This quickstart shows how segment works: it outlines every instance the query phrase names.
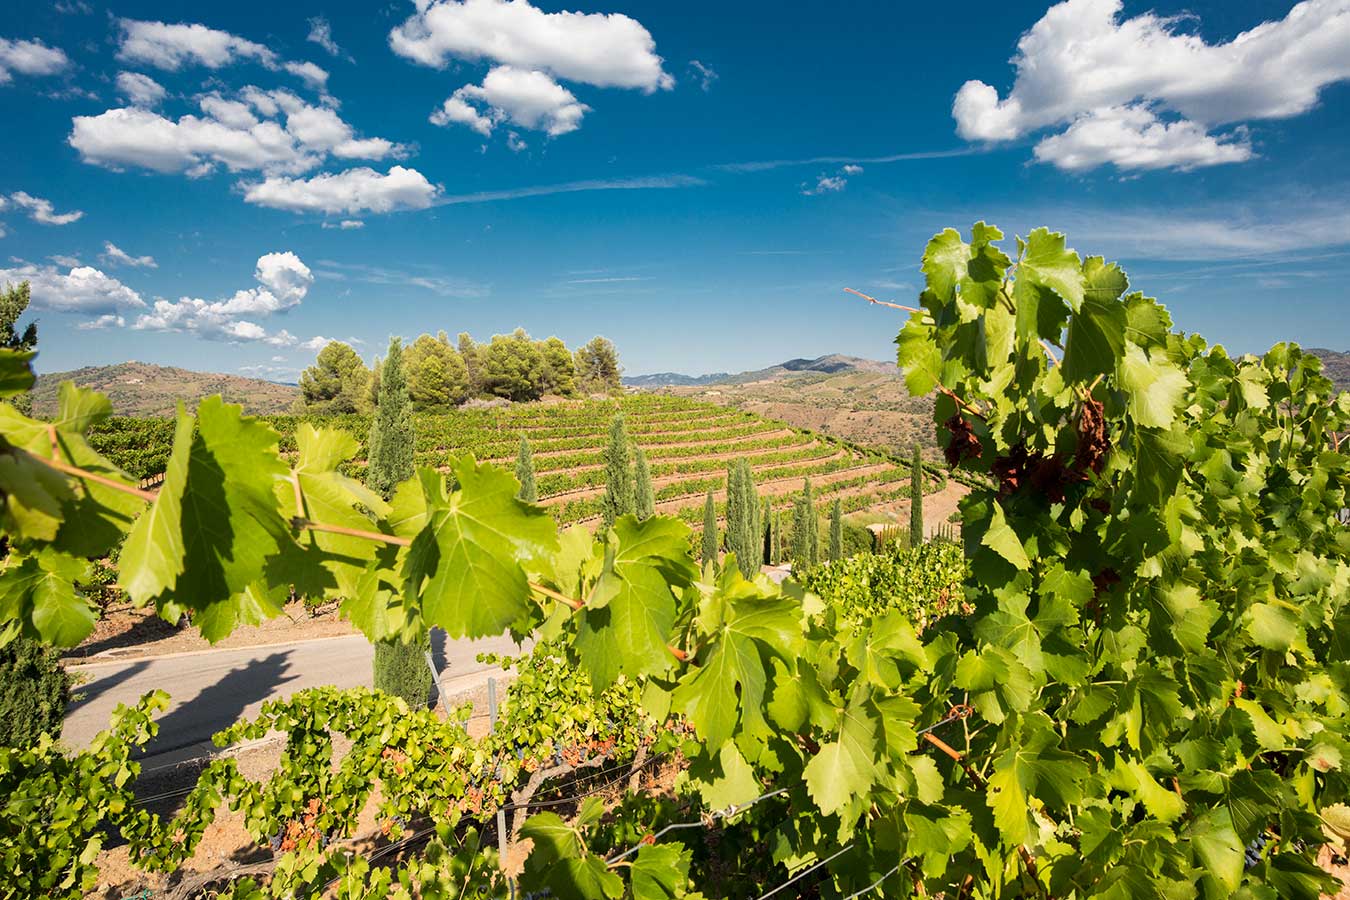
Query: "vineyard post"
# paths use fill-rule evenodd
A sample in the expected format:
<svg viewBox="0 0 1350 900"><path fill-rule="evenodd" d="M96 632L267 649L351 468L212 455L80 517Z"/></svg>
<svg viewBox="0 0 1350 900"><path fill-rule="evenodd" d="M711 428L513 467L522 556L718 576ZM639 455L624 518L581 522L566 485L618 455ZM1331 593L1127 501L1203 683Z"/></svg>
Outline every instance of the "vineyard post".
<svg viewBox="0 0 1350 900"><path fill-rule="evenodd" d="M448 718L451 712L447 694L442 682L441 673L437 669L432 651L429 649L425 651L425 658L428 666L433 677L433 681L437 690L438 700L443 706Z"/></svg>
<svg viewBox="0 0 1350 900"><path fill-rule="evenodd" d="M508 837L506 829L506 815L504 809L498 808L496 818L499 860L506 861ZM496 679L489 677L487 684L489 715L489 732L494 731L498 713ZM514 879L507 877L511 898L515 897Z"/></svg>

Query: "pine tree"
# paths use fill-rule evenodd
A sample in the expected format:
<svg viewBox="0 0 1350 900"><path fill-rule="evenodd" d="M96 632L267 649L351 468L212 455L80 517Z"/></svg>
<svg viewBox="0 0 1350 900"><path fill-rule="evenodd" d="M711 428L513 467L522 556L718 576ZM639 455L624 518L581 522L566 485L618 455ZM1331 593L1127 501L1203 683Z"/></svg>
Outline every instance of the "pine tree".
<svg viewBox="0 0 1350 900"><path fill-rule="evenodd" d="M716 510L713 493L710 489L706 496L704 508L704 518L702 538L702 550L701 561L705 566L710 562L717 568L718 562L718 532Z"/></svg>
<svg viewBox="0 0 1350 900"><path fill-rule="evenodd" d="M390 343L388 355L383 364L378 402L368 441L368 465L366 475L367 486L387 499L399 483L413 475L414 432L405 374L402 365L403 350L401 340L395 337Z"/></svg>
<svg viewBox="0 0 1350 900"><path fill-rule="evenodd" d="M909 532L910 546L917 546L923 543L924 539L923 504L923 472L921 450L917 442L914 446L911 464L910 495L910 521Z"/></svg>
<svg viewBox="0 0 1350 900"><path fill-rule="evenodd" d="M842 502L837 498L832 502L830 525L828 559L832 562L840 560L843 554Z"/></svg>
<svg viewBox="0 0 1350 900"><path fill-rule="evenodd" d="M523 501L532 503L537 501L537 493L531 448L527 439L522 434L515 473L520 485L520 490L517 496Z"/></svg>
<svg viewBox="0 0 1350 900"><path fill-rule="evenodd" d="M635 446L634 451L635 460L634 485L635 506L634 511L639 521L644 521L655 514L655 500L650 471L644 452L640 448Z"/></svg>
<svg viewBox="0 0 1350 900"><path fill-rule="evenodd" d="M635 512L635 500L629 450L630 444L626 431L623 414L618 412L611 421L609 445L605 453L606 475L606 492L602 500L604 529L610 528L618 517Z"/></svg>

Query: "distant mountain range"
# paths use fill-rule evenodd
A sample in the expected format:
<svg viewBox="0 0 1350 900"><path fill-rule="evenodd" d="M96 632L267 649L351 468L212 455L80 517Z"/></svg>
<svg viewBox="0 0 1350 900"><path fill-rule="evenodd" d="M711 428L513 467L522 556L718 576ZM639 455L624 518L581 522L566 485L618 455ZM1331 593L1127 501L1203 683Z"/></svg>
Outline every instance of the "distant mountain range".
<svg viewBox="0 0 1350 900"><path fill-rule="evenodd" d="M298 387L257 379L225 374L205 373L133 361L114 365L81 368L73 371L40 375L33 390L34 413L44 417L56 414L58 385L69 379L79 386L96 389L110 397L115 414L134 416L159 416L172 414L180 398L191 408L202 397L220 394L229 402L240 404L251 414L274 414L288 412L299 395Z"/></svg>
<svg viewBox="0 0 1350 900"><path fill-rule="evenodd" d="M788 377L813 374L832 375L844 372L863 372L881 374L896 374L898 370L895 364L871 360L840 354L831 354L813 359L797 358L770 367L733 374L719 373L697 376L675 373L661 373L623 377L624 386L645 389L667 387L689 387L722 384L744 384L763 381L773 381Z"/></svg>

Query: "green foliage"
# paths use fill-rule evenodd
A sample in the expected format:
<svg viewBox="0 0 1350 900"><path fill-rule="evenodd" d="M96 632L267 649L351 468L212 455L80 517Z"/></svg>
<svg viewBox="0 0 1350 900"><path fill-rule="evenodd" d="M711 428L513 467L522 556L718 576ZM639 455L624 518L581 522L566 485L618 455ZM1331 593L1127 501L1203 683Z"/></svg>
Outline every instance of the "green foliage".
<svg viewBox="0 0 1350 900"><path fill-rule="evenodd" d="M622 368L619 363L617 352L612 342L598 335L575 353L575 373L578 389L585 394L614 394L622 391L621 376Z"/></svg>
<svg viewBox="0 0 1350 900"><path fill-rule="evenodd" d="M712 490L709 490L706 495L703 513L703 526L701 538L701 551L700 562L705 568L710 564L716 569L719 563L719 537L717 512Z"/></svg>
<svg viewBox="0 0 1350 900"><path fill-rule="evenodd" d="M727 551L734 554L743 575L750 578L759 571L761 565L763 541L759 528L760 502L749 465L744 459L739 459L728 467L726 513Z"/></svg>
<svg viewBox="0 0 1350 900"><path fill-rule="evenodd" d="M369 437L369 460L366 472L366 485L388 500L396 485L412 476L414 468L413 454L414 434L401 341L396 338L391 340L388 353L381 371L379 395Z"/></svg>
<svg viewBox="0 0 1350 900"><path fill-rule="evenodd" d="M331 341L318 352L315 365L304 370L299 381L304 411L311 413L336 414L363 412L369 409L368 388L372 376L355 350L347 344L339 341Z"/></svg>
<svg viewBox="0 0 1350 900"><path fill-rule="evenodd" d="M577 393L575 365L573 355L559 338L552 336L540 345L545 369L544 393L570 397Z"/></svg>
<svg viewBox="0 0 1350 900"><path fill-rule="evenodd" d="M550 374L546 370L545 357L538 344L530 339L523 329L517 329L510 335L495 335L487 346L480 348L478 377L481 389L485 393L515 401L535 400L542 396L550 385Z"/></svg>
<svg viewBox="0 0 1350 900"><path fill-rule="evenodd" d="M60 736L67 704L70 698L70 679L60 661L60 652L31 639L18 638L0 647L0 747L27 749L37 745L40 735L49 734L54 740Z"/></svg>
<svg viewBox="0 0 1350 900"><path fill-rule="evenodd" d="M538 500L532 453L528 439L522 434L515 470L516 477L520 484L519 499L528 503L534 503Z"/></svg>
<svg viewBox="0 0 1350 900"><path fill-rule="evenodd" d="M436 337L426 334L420 335L407 349L404 359L404 367L407 374L407 390L414 409L418 411L443 411L461 403L469 396L469 382L467 369L459 353L451 346L445 333L441 332Z"/></svg>
<svg viewBox="0 0 1350 900"><path fill-rule="evenodd" d="M432 683L432 675L425 656L431 649L430 636L428 632L419 638L405 642L396 638L374 642L373 669L373 685L376 690L402 698L413 709L425 706L429 702Z"/></svg>
<svg viewBox="0 0 1350 900"><path fill-rule="evenodd" d="M27 310L31 298L30 282L24 281L17 284L6 284L0 290L0 347L11 350L22 351L32 351L37 347L37 323L31 320L25 329L19 331L16 327L18 318ZM31 397L26 392L13 395L12 402L22 412L26 414L31 413Z"/></svg>
<svg viewBox="0 0 1350 900"><path fill-rule="evenodd" d="M805 570L817 564L819 555L818 518L810 478L804 480L803 489L794 504L794 514L792 538L792 559L794 570Z"/></svg>
<svg viewBox="0 0 1350 900"><path fill-rule="evenodd" d="M640 447L634 445L634 512L640 522L649 518L655 513L655 499L650 470L648 466L645 454Z"/></svg>
<svg viewBox="0 0 1350 900"><path fill-rule="evenodd" d="M635 513L636 501L630 457L630 442L625 426L623 414L615 414L611 422L609 442L604 455L606 491L602 500L602 514L605 528L610 528L619 516Z"/></svg>
<svg viewBox="0 0 1350 900"><path fill-rule="evenodd" d="M932 622L956 611L962 596L962 584L967 571L961 548L948 542L932 542L908 548L895 543L875 553L865 553L819 565L796 575L802 587L817 595L842 621L861 623L898 611L921 632Z"/></svg>
<svg viewBox="0 0 1350 900"><path fill-rule="evenodd" d="M909 542L911 546L917 546L923 542L925 537L923 510L924 476L921 449L917 442L914 446L910 467L910 481L911 485L909 511Z"/></svg>
<svg viewBox="0 0 1350 900"><path fill-rule="evenodd" d="M841 502L837 497L831 505L831 510L828 554L827 559L831 562L836 562L843 558L844 552L843 523Z"/></svg>

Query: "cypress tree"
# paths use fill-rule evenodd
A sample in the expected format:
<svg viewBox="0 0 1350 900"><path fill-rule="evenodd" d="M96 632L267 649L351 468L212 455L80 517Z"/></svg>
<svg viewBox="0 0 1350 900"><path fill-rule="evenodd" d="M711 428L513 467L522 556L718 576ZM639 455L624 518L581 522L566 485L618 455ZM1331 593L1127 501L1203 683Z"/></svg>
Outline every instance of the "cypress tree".
<svg viewBox="0 0 1350 900"><path fill-rule="evenodd" d="M702 538L702 551L701 562L706 566L710 561L716 569L718 562L718 532L716 510L713 493L710 489L706 495L704 510L704 520Z"/></svg>
<svg viewBox="0 0 1350 900"><path fill-rule="evenodd" d="M402 346L400 338L392 338L381 373L379 395L368 441L368 464L365 481L368 487L388 500L397 485L413 475L414 434L406 378L402 364Z"/></svg>
<svg viewBox="0 0 1350 900"><path fill-rule="evenodd" d="M758 573L762 556L762 537L759 530L760 507L748 462L742 458L729 467L727 495L727 538L728 550L735 553L739 570L748 578Z"/></svg>
<svg viewBox="0 0 1350 900"><path fill-rule="evenodd" d="M771 563L772 549L773 514L769 498L765 497L760 500L759 508L757 538L760 564Z"/></svg>
<svg viewBox="0 0 1350 900"><path fill-rule="evenodd" d="M515 472L517 479L520 483L520 490L517 495L520 500L532 503L538 501L531 447L526 437L522 435Z"/></svg>
<svg viewBox="0 0 1350 900"><path fill-rule="evenodd" d="M431 649L430 634L424 631L420 637L406 643L396 639L376 642L374 646L374 672L373 685L376 690L402 697L414 709L424 708L429 701L432 676L425 658L425 653Z"/></svg>
<svg viewBox="0 0 1350 900"><path fill-rule="evenodd" d="M769 564L775 566L781 565L781 525L779 512L771 509L770 514L769 541Z"/></svg>
<svg viewBox="0 0 1350 900"><path fill-rule="evenodd" d="M635 504L629 448L630 444L626 431L623 414L618 412L613 418L610 428L610 441L605 453L606 475L606 492L602 501L603 524L605 529L612 527L617 517L635 512Z"/></svg>
<svg viewBox="0 0 1350 900"><path fill-rule="evenodd" d="M654 515L655 500L650 471L644 452L639 447L635 447L635 473L634 477L635 503L635 513L639 521L644 521Z"/></svg>
<svg viewBox="0 0 1350 900"><path fill-rule="evenodd" d="M818 520L810 480L806 478L795 509L793 544L793 567L798 571L817 565L819 554Z"/></svg>
<svg viewBox="0 0 1350 900"><path fill-rule="evenodd" d="M917 546L923 543L924 539L923 506L923 476L922 459L920 446L916 443L913 449L913 456L911 464L910 495L910 521L909 532L910 546Z"/></svg>
<svg viewBox="0 0 1350 900"><path fill-rule="evenodd" d="M829 554L828 559L832 562L840 560L843 555L842 544L843 540L842 517L842 506L840 498L836 498L832 503L829 538Z"/></svg>

